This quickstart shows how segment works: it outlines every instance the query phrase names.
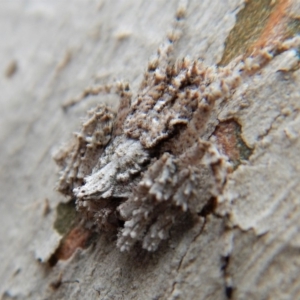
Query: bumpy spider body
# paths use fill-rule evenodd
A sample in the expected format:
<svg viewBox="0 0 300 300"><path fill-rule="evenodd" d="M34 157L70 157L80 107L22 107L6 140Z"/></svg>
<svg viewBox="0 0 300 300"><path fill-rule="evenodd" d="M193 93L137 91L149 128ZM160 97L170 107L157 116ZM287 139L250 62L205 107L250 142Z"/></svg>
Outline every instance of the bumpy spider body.
<svg viewBox="0 0 300 300"><path fill-rule="evenodd" d="M89 112L90 118L83 124L83 128L69 148L63 149L55 158L62 167L61 176L58 189L62 192L76 197L78 209L101 229L107 229L118 224L118 220L125 221L123 229L121 229L117 243L121 250L127 250L137 241L142 241L143 247L149 250L155 250L161 240L167 237L170 228L179 216L187 211L197 214L213 195L213 186L222 184L222 176L214 173L213 165L224 171L224 160L210 143L199 140L204 130L206 122L217 98L225 94L222 88L229 90L227 82L212 78L217 74L215 68L204 68L201 62L191 62L184 60L174 65L169 65L161 71L158 58L157 66L147 72L139 94L131 106L130 101L130 93L120 85L121 107L116 115L104 106L99 106Z"/></svg>
<svg viewBox="0 0 300 300"><path fill-rule="evenodd" d="M185 59L174 62L170 57L175 42L179 37L175 31L159 49L157 55L149 64L137 96L133 100L128 85L118 83L117 91L120 96L119 112L115 113L108 108L100 105L89 112L89 118L83 125L81 132L76 134L73 142L57 154L55 158L61 169L58 191L76 198L77 209L98 228L106 230L120 226L117 244L121 251L128 250L137 242L142 243L142 247L150 251L156 250L160 242L168 237L169 230L180 216L188 212L192 214L198 214L211 198L219 195L226 177L226 159L207 138L207 127L216 102L220 103L229 98L239 84L244 73L249 71L239 59L224 68L207 67L200 61L192 61ZM177 27L183 17L183 10L178 10L177 15ZM257 59L259 63L270 58L262 53ZM97 90L88 90L83 95L97 93Z"/></svg>

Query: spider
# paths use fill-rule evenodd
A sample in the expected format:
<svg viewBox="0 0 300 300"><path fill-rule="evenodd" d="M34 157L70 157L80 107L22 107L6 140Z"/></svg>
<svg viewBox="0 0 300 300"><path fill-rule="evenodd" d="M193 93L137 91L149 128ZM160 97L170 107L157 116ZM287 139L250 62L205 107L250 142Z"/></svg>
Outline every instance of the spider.
<svg viewBox="0 0 300 300"><path fill-rule="evenodd" d="M161 242L168 238L170 229L182 215L189 213L199 218L198 214L212 198L217 198L222 192L230 165L226 156L222 154L209 138L216 122L215 105L228 101L245 76L253 71L252 66L261 65L271 59L276 47L266 48L245 63L240 56L225 67L206 66L203 61L186 58L174 60L172 56L174 48L182 33L182 25L187 9L182 6L176 12L174 29L163 44L159 47L156 55L149 63L137 94L133 97L128 84L119 82L115 85L88 88L76 99L67 105L73 105L90 95L95 95L101 92L116 92L120 98L120 104L117 113L105 106L99 105L88 112L88 117L73 140L56 154L55 159L61 170L57 188L61 193L76 198L76 207L86 221L99 230L111 230L118 228L117 247L122 251L129 251L137 242L147 251L155 251Z"/></svg>

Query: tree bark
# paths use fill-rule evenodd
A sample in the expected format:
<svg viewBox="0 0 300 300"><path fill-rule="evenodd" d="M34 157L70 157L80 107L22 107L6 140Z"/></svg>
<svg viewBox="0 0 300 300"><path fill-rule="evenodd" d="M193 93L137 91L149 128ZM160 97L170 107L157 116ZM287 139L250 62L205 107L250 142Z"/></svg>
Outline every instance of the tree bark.
<svg viewBox="0 0 300 300"><path fill-rule="evenodd" d="M289 1L191 0L188 4L183 36L176 46L175 57L202 58L207 65L226 65L240 55L247 58L272 44L281 43L281 48L271 55L265 63L257 67L219 110L213 135L215 141L231 159L233 167L224 187L213 208L209 207L197 220L186 219L170 232L170 239L152 254L138 248L129 253L121 253L116 247L116 234L95 234L77 226L74 204L54 190L59 176L52 155L59 146L70 139L71 133L79 128L80 120L88 109L98 103L104 103L115 108L119 102L116 95L101 95L90 97L67 110L62 109L65 102L80 93L86 87L95 83L109 84L117 80L129 82L133 92L137 91L148 62L171 28L178 5L177 1L79 1L29 1L14 0L0 3L0 32L2 38L0 60L2 68L0 121L1 161L0 239L1 251L0 293L3 299L300 299L299 237L300 217L300 177L299 150L300 116L299 87L300 79L297 44L293 47L283 42L299 33L300 4L297 0Z"/></svg>

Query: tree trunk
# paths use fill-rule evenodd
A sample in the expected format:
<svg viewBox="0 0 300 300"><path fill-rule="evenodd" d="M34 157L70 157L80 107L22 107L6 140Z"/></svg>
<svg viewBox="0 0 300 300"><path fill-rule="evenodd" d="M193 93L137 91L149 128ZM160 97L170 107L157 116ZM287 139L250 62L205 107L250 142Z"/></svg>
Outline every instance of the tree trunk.
<svg viewBox="0 0 300 300"><path fill-rule="evenodd" d="M218 109L214 117L210 138L229 159L232 167L220 194L195 218L187 217L171 230L169 239L165 241L156 252L150 253L138 247L128 253L121 252L116 246L116 233L94 233L78 225L74 202L55 191L59 171L52 158L53 154L80 126L80 120L88 109L98 103L104 103L116 109L119 96L104 94L90 97L67 109L63 109L64 104L91 84L110 84L117 80L129 82L133 93L137 92L149 59L154 54L171 29L178 5L177 1L79 1L15 1L0 2L0 30L2 38L0 59L2 67L0 125L1 152L0 251L0 292L3 299L300 299L299 237L300 217L300 185L299 142L300 122L298 40L293 38L299 30L300 6L298 0L247 0L219 0L189 1L182 36L175 46L175 58L202 59L206 65L226 66L240 55L249 71L235 91ZM260 55L261 61L254 61Z"/></svg>

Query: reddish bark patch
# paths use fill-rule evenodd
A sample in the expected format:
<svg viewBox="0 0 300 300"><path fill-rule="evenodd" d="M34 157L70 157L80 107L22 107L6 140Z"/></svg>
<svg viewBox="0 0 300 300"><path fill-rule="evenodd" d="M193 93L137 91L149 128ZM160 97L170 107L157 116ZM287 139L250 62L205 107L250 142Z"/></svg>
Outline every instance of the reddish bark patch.
<svg viewBox="0 0 300 300"><path fill-rule="evenodd" d="M241 160L247 160L253 151L246 145L241 136L241 126L235 120L231 119L220 123L216 128L213 135L216 139L217 144L222 153L228 156L228 157L233 164L235 169L241 162Z"/></svg>
<svg viewBox="0 0 300 300"><path fill-rule="evenodd" d="M78 247L79 248L84 248L88 245L88 241L92 234L92 232L82 227L78 226L79 227L75 227L65 236L57 250L55 252L50 259L49 262L50 265L53 266L60 260L66 260L71 257Z"/></svg>

